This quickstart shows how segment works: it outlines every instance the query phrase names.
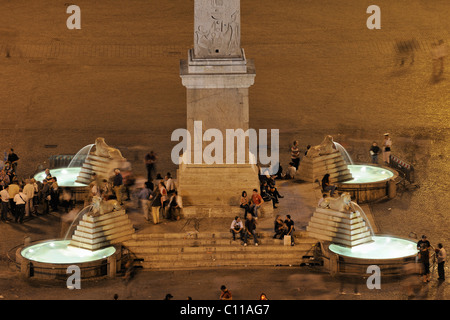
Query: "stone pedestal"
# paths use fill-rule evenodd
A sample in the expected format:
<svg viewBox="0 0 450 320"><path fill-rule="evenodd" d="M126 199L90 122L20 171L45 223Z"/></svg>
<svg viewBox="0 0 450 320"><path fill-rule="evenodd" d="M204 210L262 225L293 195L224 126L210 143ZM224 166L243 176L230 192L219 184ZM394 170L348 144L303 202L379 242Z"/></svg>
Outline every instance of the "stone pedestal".
<svg viewBox="0 0 450 320"><path fill-rule="evenodd" d="M79 247L91 250L97 250L106 247L131 239L135 231L132 223L125 211L126 210L119 210L95 217L84 215L82 219L79 223L72 237L70 244L72 246Z"/></svg>
<svg viewBox="0 0 450 320"><path fill-rule="evenodd" d="M240 43L240 0L195 0L194 42L194 46L188 53L188 59L180 61L180 74L183 84L187 90L187 129L192 139L190 147L193 154L184 154L177 175L179 195L183 198L184 214L191 213L201 215L213 215L220 211L224 216L233 215L232 207L238 207L241 195L245 189L250 197L253 189L259 189L258 167L250 160L248 138L240 147L234 137L234 148L226 149L226 136L228 130L246 132L249 128L249 88L254 84L255 74L254 62L247 59ZM216 148L213 163L203 160L202 152L213 142L202 138L209 128L221 133L223 140L219 156ZM201 130L193 129L197 123L201 123ZM238 160L238 153L244 154L244 160ZM199 158L195 150L201 150Z"/></svg>
<svg viewBox="0 0 450 320"><path fill-rule="evenodd" d="M301 180L310 182L321 181L325 174L330 174L330 183L340 183L346 181L352 180L353 178L341 153L337 149L336 151L329 154L313 157L304 157L299 167L299 170L295 177Z"/></svg>
<svg viewBox="0 0 450 320"><path fill-rule="evenodd" d="M353 212L343 212L326 208L316 208L316 209L307 227L307 229L309 236L322 240L351 247L372 241L371 232L370 228L361 215L359 211Z"/></svg>
<svg viewBox="0 0 450 320"><path fill-rule="evenodd" d="M84 184L89 185L92 180L92 175L95 171L98 177L102 177L108 179L112 175L115 168L121 168L126 161L126 159L112 159L108 157L99 156L94 154L95 153L90 153L83 164L79 174L76 180L76 182Z"/></svg>

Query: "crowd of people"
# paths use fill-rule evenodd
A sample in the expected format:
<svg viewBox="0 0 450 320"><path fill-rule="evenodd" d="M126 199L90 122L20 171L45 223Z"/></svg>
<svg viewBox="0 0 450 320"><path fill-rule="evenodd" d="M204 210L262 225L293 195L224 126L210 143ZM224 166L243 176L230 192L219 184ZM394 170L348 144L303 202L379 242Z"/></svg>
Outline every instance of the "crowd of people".
<svg viewBox="0 0 450 320"><path fill-rule="evenodd" d="M67 211L72 204L69 190L61 189L58 185L56 177L52 177L48 169L46 169L46 178L41 182L32 178L28 179L22 179L17 174L17 169L20 158L15 153L12 147L4 161L0 161L0 187L1 209L1 221L6 223L13 222L22 224L25 217L30 217L49 213L51 211L58 211L60 206L65 207Z"/></svg>

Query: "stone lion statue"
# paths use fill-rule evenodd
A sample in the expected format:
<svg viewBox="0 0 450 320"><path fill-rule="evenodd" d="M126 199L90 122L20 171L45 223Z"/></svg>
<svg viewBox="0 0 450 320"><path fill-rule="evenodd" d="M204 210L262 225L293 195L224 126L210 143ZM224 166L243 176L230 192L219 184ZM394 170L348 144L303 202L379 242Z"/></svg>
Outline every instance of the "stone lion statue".
<svg viewBox="0 0 450 320"><path fill-rule="evenodd" d="M118 201L114 200L104 200L100 197L98 196L94 196L92 200L92 203L93 207L89 215L94 217L98 216L115 211L118 211L122 209Z"/></svg>
<svg viewBox="0 0 450 320"><path fill-rule="evenodd" d="M349 193L345 192L343 193L342 193L340 197L336 199L330 198L325 199L321 204L321 207L325 208L326 207L327 207L332 210L343 212L347 212L351 210L352 206L351 205L351 196ZM325 204L323 203L326 202Z"/></svg>
<svg viewBox="0 0 450 320"><path fill-rule="evenodd" d="M315 157L328 154L335 152L337 150L332 137L333 136L327 135L321 144L310 148L306 156L309 157Z"/></svg>
<svg viewBox="0 0 450 320"><path fill-rule="evenodd" d="M115 148L111 147L107 145L104 138L100 137L95 140L96 151L95 149L95 155L102 157L107 157L113 159L124 159L124 158L119 150Z"/></svg>

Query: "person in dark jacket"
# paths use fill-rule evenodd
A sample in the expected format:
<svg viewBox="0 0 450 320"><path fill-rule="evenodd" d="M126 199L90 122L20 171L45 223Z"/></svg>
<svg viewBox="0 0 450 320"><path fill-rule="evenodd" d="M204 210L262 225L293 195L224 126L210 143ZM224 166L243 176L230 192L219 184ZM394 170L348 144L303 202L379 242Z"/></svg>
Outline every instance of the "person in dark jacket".
<svg viewBox="0 0 450 320"><path fill-rule="evenodd" d="M258 241L256 233L256 221L253 216L252 214L247 214L247 218L245 223L245 227L244 246L247 246L247 242L248 236L253 236L255 246L258 246Z"/></svg>

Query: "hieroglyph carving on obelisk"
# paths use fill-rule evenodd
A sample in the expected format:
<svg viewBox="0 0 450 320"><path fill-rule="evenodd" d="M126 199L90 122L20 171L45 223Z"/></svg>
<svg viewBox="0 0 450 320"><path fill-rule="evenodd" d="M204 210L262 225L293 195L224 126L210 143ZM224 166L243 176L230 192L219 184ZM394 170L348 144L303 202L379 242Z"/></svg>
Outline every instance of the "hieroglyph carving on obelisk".
<svg viewBox="0 0 450 320"><path fill-rule="evenodd" d="M242 57L242 51L240 45L240 0L195 0L194 46L194 55L195 59L221 58Z"/></svg>

